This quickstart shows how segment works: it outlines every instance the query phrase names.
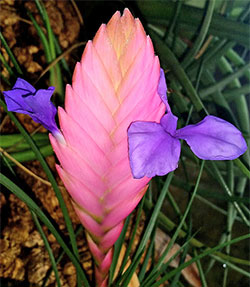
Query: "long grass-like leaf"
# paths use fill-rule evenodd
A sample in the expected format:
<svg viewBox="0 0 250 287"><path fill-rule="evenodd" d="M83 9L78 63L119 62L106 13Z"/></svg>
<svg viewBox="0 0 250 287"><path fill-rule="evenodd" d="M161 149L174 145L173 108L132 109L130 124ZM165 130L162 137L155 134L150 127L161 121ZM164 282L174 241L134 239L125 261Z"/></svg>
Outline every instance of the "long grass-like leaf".
<svg viewBox="0 0 250 287"><path fill-rule="evenodd" d="M35 202L20 188L9 179L1 173L0 176L0 183L13 193L21 200L26 203L29 208L34 212L41 221L45 224L55 237L60 245L64 250L67 255L68 255L72 262L75 266L79 275L80 275L86 287L90 287L89 283L85 274L78 260L68 247L62 237L51 222Z"/></svg>
<svg viewBox="0 0 250 287"><path fill-rule="evenodd" d="M156 234L156 226L152 233L149 246L145 255L145 256L140 272L138 277L140 282L142 282L145 276L146 270L148 267L149 262L150 258L151 257L152 257L154 245L154 242ZM154 257L153 258L154 260Z"/></svg>
<svg viewBox="0 0 250 287"><path fill-rule="evenodd" d="M127 286L127 285L130 281L135 270L139 263L145 247L148 240L149 239L154 227L156 221L167 192L171 181L173 176L173 172L172 172L168 174L166 181L162 189L158 199L156 203L152 214L146 229L138 247L132 263L131 265L126 271L122 277L122 282L123 286Z"/></svg>
<svg viewBox="0 0 250 287"><path fill-rule="evenodd" d="M0 55L0 60L3 64L7 70L10 76L14 76L14 72L13 71L7 62L1 52Z"/></svg>
<svg viewBox="0 0 250 287"><path fill-rule="evenodd" d="M11 153L11 156L16 160L20 162L25 162L29 161L34 160L37 158L33 150L27 150L25 151L15 152ZM43 157L45 157L49 156L53 154L53 150L51 146L52 145L44 145L46 146L41 146L39 147L39 151ZM8 163L12 164L11 162Z"/></svg>
<svg viewBox="0 0 250 287"><path fill-rule="evenodd" d="M110 267L109 283L109 287L111 285L114 275L115 271L119 256L120 253L125 240L125 236L129 225L129 223L131 219L131 213L126 219L124 224L123 229L119 237L114 246L114 253L111 266Z"/></svg>
<svg viewBox="0 0 250 287"><path fill-rule="evenodd" d="M229 19L217 13L214 13L209 28L208 33L218 37L230 39L246 47L249 47L249 28L248 24ZM153 24L164 25L165 28L169 23L172 18L175 12L175 3L171 1L141 1L137 0L136 2L138 7L145 18L149 22ZM176 31L179 35L192 36L196 32L197 28L202 22L203 13L203 9L193 7L186 5L182 5L182 9L178 18L178 28Z"/></svg>
<svg viewBox="0 0 250 287"><path fill-rule="evenodd" d="M141 216L145 199L145 197L144 196L140 203L138 209L138 211L135 223L133 227L133 231L130 238L129 243L126 249L122 263L118 274L118 277L122 274L125 266L126 266L129 255L133 246L135 237L136 235L137 229L138 229L141 218Z"/></svg>
<svg viewBox="0 0 250 287"><path fill-rule="evenodd" d="M59 287L61 286L58 270L56 266L55 258L54 257L53 252L50 246L47 238L37 217L35 212L31 211L30 210L33 219L38 230L44 242L45 247L48 253L53 270L55 274L57 285Z"/></svg>
<svg viewBox="0 0 250 287"><path fill-rule="evenodd" d="M27 10L27 13L31 20L34 26L41 41L44 49L46 59L48 63L51 62L52 57L51 54L49 46L48 41L43 31L33 16L29 10Z"/></svg>
<svg viewBox="0 0 250 287"><path fill-rule="evenodd" d="M250 63L248 63L234 73L228 76L211 86L200 90L199 93L201 97L203 99L210 95L216 91L220 91L221 90L233 80L243 75L250 67Z"/></svg>
<svg viewBox="0 0 250 287"><path fill-rule="evenodd" d="M43 283L41 287L45 287L49 278L51 273L53 270L51 267L50 269L47 273L43 281ZM58 265L63 258L64 254L65 256L65 252L62 248L62 250L56 259L56 265ZM77 229L76 234L77 237L78 235L83 228L81 224Z"/></svg>
<svg viewBox="0 0 250 287"><path fill-rule="evenodd" d="M184 223L187 216L189 212L198 189L200 181L204 166L205 161L202 161L199 173L194 190L191 197L186 209L186 210L174 234L171 239L166 248L162 254L161 257L156 265L154 269L150 274L147 279L150 283L150 277L152 278L158 270L162 265L167 254L174 244Z"/></svg>
<svg viewBox="0 0 250 287"><path fill-rule="evenodd" d="M16 150L14 151L24 150L29 148L29 146L23 138L21 134L10 134L2 135L4 134L0 135L0 147L5 148L3 149L8 149L8 151L11 151ZM45 133L38 133L31 136L34 141L37 145L37 146L41 146L49 143L48 135Z"/></svg>
<svg viewBox="0 0 250 287"><path fill-rule="evenodd" d="M247 271L237 266L236 265L229 262L225 263L225 261L221 259L221 258L217 256L212 254L213 255L209 255L212 257L217 261L222 262L220 263L226 264L226 267L228 267L247 277L250 278L250 272Z"/></svg>
<svg viewBox="0 0 250 287"><path fill-rule="evenodd" d="M172 255L166 263L164 263L164 264L159 271L154 274L150 279L150 281L148 277L142 282L141 287L151 286L150 284L156 280L160 275L161 274L165 272L165 271L169 266L174 259L183 252L183 251L190 243L194 236L190 237L192 238L187 239L183 245Z"/></svg>
<svg viewBox="0 0 250 287"><path fill-rule="evenodd" d="M202 109L206 110L203 104L196 91L186 73L182 67L181 66L178 60L169 48L164 43L159 37L153 30L149 30L151 38L154 41L155 47L157 51L161 56L163 63L163 67L165 66L166 67L171 70L171 71L174 75L179 81L182 85L197 111L199 111Z"/></svg>
<svg viewBox="0 0 250 287"><path fill-rule="evenodd" d="M8 54L15 68L18 73L19 74L23 74L23 73L16 59L15 58L15 57L8 45L4 37L0 31L0 39L3 45L3 46Z"/></svg>
<svg viewBox="0 0 250 287"><path fill-rule="evenodd" d="M16 118L13 113L9 112L5 104L2 100L0 100L0 104L2 105L4 109L10 117L17 127L22 134L24 138L30 146L34 153L35 153L36 157L40 162L48 178L51 183L59 202L60 207L61 207L65 222L67 229L69 233L70 240L74 253L78 259L79 257L76 240L71 220L70 219L67 208L62 196L61 192L58 187L55 179L45 160L37 147L32 139Z"/></svg>
<svg viewBox="0 0 250 287"><path fill-rule="evenodd" d="M35 0L36 5L41 15L44 22L44 24L46 28L48 37L48 41L51 57L51 61L56 59L56 50L54 41L55 37L51 27L49 18L46 10L42 3L38 0ZM53 68L54 72L54 82L51 84L56 87L56 91L59 95L60 97L60 101L63 102L63 95L64 91L63 84L62 76L60 68L59 63L54 66Z"/></svg>
<svg viewBox="0 0 250 287"><path fill-rule="evenodd" d="M176 229L177 228L176 224L167 217L161 212L158 214L159 227L166 232L170 232ZM250 262L247 260L242 259L230 256L227 255L220 252L216 252L216 255L227 261L233 262L239 264L250 266ZM195 247L200 248L206 247L204 244L195 238L190 239L190 244ZM150 203L146 198L145 203L145 205L144 205L147 211L151 210L153 207L152 203ZM185 238L187 235L186 231L180 230L178 236L181 238Z"/></svg>
<svg viewBox="0 0 250 287"><path fill-rule="evenodd" d="M150 286L155 287L160 286L161 284L165 282L169 279L173 277L176 273L182 270L193 263L209 255L214 253L214 252L227 246L230 245L234 244L246 239L250 238L250 234L245 234L227 242L220 244L213 248L206 250L197 256L182 264L177 268L170 272L164 276L154 284Z"/></svg>
<svg viewBox="0 0 250 287"><path fill-rule="evenodd" d="M188 67L188 66L192 61L195 55L196 55L200 48L208 32L211 22L214 10L215 4L215 0L210 0L212 1L208 1L208 6L206 10L204 10L204 20L199 30L199 33L195 40L191 49L189 49L182 62L182 64L181 64L184 69Z"/></svg>
<svg viewBox="0 0 250 287"><path fill-rule="evenodd" d="M218 168L215 163L212 160L211 165L221 185L225 191L230 197L232 196L232 192L231 191L228 187L221 174ZM250 225L249 221L248 221L238 203L234 201L234 206L237 211L245 224L249 227Z"/></svg>
<svg viewBox="0 0 250 287"><path fill-rule="evenodd" d="M176 26L179 14L184 1L180 0L175 3L176 7L176 10L174 14L172 15L173 17L171 21L170 27L168 27L164 36L164 39L166 39L173 33Z"/></svg>
<svg viewBox="0 0 250 287"><path fill-rule="evenodd" d="M197 262L196 262L200 277L202 285L202 287L207 287L207 284L204 272L202 266L201 262L199 261L201 260L197 260ZM196 250L194 250L194 255L196 256L198 255Z"/></svg>

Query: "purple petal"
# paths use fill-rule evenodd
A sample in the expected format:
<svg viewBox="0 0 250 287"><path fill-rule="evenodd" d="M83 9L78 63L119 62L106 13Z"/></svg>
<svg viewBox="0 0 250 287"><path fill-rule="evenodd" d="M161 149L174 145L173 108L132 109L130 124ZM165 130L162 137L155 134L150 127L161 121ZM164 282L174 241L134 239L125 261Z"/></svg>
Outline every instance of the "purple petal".
<svg viewBox="0 0 250 287"><path fill-rule="evenodd" d="M160 123L166 132L170 133L170 135L175 136L177 125L178 118L172 114L171 110L169 110L169 112L162 117L160 121Z"/></svg>
<svg viewBox="0 0 250 287"><path fill-rule="evenodd" d="M166 106L167 106L167 87L166 83L164 70L161 67L160 72L160 77L158 85L158 87L157 91L161 99Z"/></svg>
<svg viewBox="0 0 250 287"><path fill-rule="evenodd" d="M25 102L25 96L28 94L30 94L30 92L23 90L13 89L15 90L4 91L3 94L4 95L8 110L9 111L22 113L29 114L32 110Z"/></svg>
<svg viewBox="0 0 250 287"><path fill-rule="evenodd" d="M57 112L57 110L50 100L51 97L54 91L54 87L49 87L47 90L43 89L38 90L34 96L32 95L25 98L25 102L32 108L32 112L30 115L34 121L41 124L47 129L53 132L58 129L55 122L55 116Z"/></svg>
<svg viewBox="0 0 250 287"><path fill-rule="evenodd" d="M24 79L18 78L17 79L15 85L14 84L13 89L21 89L29 92L30 93L35 93L36 91L34 87L26 81Z"/></svg>
<svg viewBox="0 0 250 287"><path fill-rule="evenodd" d="M216 117L212 116L207 116L202 121L195 125L190 125L185 127L181 129L176 131L176 137L186 140L191 149L199 158L207 160L231 160L236 158L243 154L247 150L247 146L245 141L240 131L234 126L226 121Z"/></svg>
<svg viewBox="0 0 250 287"><path fill-rule="evenodd" d="M19 78L18 78L12 90L3 92L7 106L8 110L11 111L22 113L30 115L35 122L42 124L45 128L49 130L53 133L59 132L59 131L55 122L55 116L57 111L55 107L50 100L51 97L54 91L54 87L50 87L47 89L41 89L36 91L34 87L24 80Z"/></svg>
<svg viewBox="0 0 250 287"><path fill-rule="evenodd" d="M153 122L145 122L139 121L131 124L128 130L129 156L131 169L133 174L134 178L142 178L143 176L152 177L156 175L164 175L177 168L180 154L180 142L175 138L165 131L161 124Z"/></svg>

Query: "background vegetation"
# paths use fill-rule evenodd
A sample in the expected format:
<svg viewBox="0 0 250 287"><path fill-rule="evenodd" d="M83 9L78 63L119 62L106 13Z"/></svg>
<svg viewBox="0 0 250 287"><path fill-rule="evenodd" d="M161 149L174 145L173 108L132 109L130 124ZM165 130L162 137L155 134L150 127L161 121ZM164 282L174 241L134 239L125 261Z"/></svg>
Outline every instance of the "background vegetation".
<svg viewBox="0 0 250 287"><path fill-rule="evenodd" d="M182 127L189 123L196 123L209 113L232 123L241 130L249 146L250 136L249 106L250 78L249 47L250 31L249 27L250 3L244 0L130 1L6 1L2 5L3 12L1 22L1 90L10 90L18 76L34 84L36 88L52 85L56 87L55 105L63 105L65 84L70 83L75 62L79 61L86 41L92 39L100 24L108 21L115 11L128 7L135 16L140 18L155 47L156 52L165 71L168 85L168 96L173 112L179 119L178 126ZM193 272L202 286L248 286L250 277L249 246L250 206L249 201L250 155L249 150L240 158L233 161L205 162L197 159L183 142L181 158L178 170L163 177L153 179L145 197L131 216L127 219L122 233L115 246L114 258L110 273L110 286L127 286L135 271L141 286L186 286L186 280L194 286L199 286L187 276L183 277L185 267L195 263L198 271L186 269L189 274ZM92 286L91 262L89 258L82 264L87 251L82 249L84 233L70 206L69 200L53 168L55 161L47 132L30 120L7 111L3 99L1 99L1 134L0 139L2 196L2 229L1 242L3 250L1 273L2 283L10 286ZM49 263L40 277L32 281L27 269L27 242L19 253L8 253L17 245L12 233L24 218L12 219L19 214L30 216L42 239L40 243L44 248ZM113 281L114 273L121 249L125 243L127 247L120 271ZM72 282L64 267L68 261L72 264L75 278ZM25 204L15 203L10 191ZM51 210L52 200L56 196L57 209ZM24 261L21 269L17 269L17 258ZM131 263L126 271L122 271L130 257ZM159 238L165 242L159 249ZM13 276L15 269L20 276ZM29 229L25 238L31 234ZM136 232L140 226L140 233ZM26 207L29 211L24 213Z"/></svg>

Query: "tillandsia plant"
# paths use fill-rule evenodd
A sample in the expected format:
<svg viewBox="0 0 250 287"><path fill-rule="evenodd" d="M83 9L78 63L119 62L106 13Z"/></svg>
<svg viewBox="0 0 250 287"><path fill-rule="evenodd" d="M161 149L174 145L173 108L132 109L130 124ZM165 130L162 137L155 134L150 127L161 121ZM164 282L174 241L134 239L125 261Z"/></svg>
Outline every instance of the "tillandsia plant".
<svg viewBox="0 0 250 287"><path fill-rule="evenodd" d="M76 64L72 84L66 86L65 108L58 108L60 129L55 124L55 108L50 100L54 88L36 91L26 80L18 79L12 90L4 92L4 94L9 111L27 113L36 121L42 124L51 131L50 140L60 163L56 168L72 199L73 205L85 229L89 246L95 262L96 286L107 286L109 269L112 262L113 246L122 231L124 219L131 213L146 192L151 176L164 175L177 168L180 155L180 139L186 140L194 153L201 159L216 160L235 159L245 152L247 148L245 141L239 130L229 123L214 116L208 116L200 123L177 130L177 118L172 114L166 95L167 90L164 73L160 68L160 62L154 51L151 39L146 34L140 21L132 16L129 10L125 9L122 16L117 11L106 25L102 25L93 40L87 43L80 63Z"/></svg>

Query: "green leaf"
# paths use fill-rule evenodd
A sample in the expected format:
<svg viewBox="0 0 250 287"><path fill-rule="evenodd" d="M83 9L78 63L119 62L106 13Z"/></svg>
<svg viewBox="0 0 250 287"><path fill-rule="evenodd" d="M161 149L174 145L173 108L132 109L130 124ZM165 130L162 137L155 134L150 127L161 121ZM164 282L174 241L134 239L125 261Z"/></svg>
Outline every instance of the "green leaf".
<svg viewBox="0 0 250 287"><path fill-rule="evenodd" d="M1 173L0 174L0 183L13 193L29 207L36 215L47 227L52 233L55 237L60 245L64 250L67 255L68 255L72 262L75 266L79 275L80 275L86 287L90 287L89 283L80 264L78 260L68 247L62 237L51 222L35 202L20 188L9 179Z"/></svg>
<svg viewBox="0 0 250 287"><path fill-rule="evenodd" d="M55 274L57 285L59 287L61 286L58 270L56 266L55 258L54 257L53 253L46 236L38 219L36 215L33 211L30 211L33 219L38 230L44 242L45 247L48 253L53 270Z"/></svg>
<svg viewBox="0 0 250 287"><path fill-rule="evenodd" d="M208 34L211 34L222 38L231 39L244 46L248 48L249 46L249 25L244 23L239 22L225 17L215 12L212 17L211 23L208 30ZM171 1L145 1L137 0L136 2L139 9L142 14L146 19L148 23L155 24L165 25L170 25L170 21L175 13L175 3ZM182 9L178 18L178 29L176 29L176 33L185 37L190 33L190 38L194 34L199 26L202 22L204 10L186 5L182 5Z"/></svg>
<svg viewBox="0 0 250 287"><path fill-rule="evenodd" d="M16 60L14 55L8 45L4 37L0 31L0 39L2 43L2 44L9 56L16 70L19 74L23 74L21 69L17 61Z"/></svg>
<svg viewBox="0 0 250 287"><path fill-rule="evenodd" d="M153 30L149 30L150 35L155 45L156 50L161 57L161 59L163 63L163 67L167 67L175 77L181 84L192 102L197 111L200 111L202 109L206 110L195 89L192 84L185 71L181 66L178 60L172 52L171 50L160 38Z"/></svg>
<svg viewBox="0 0 250 287"><path fill-rule="evenodd" d="M146 244L150 237L156 223L157 218L164 200L174 173L172 172L167 175L167 178L157 201L154 208L148 224L143 236L138 247L132 263L123 275L122 278L122 284L123 286L127 286L131 279L135 270L137 267L140 261L140 259L144 251Z"/></svg>
<svg viewBox="0 0 250 287"><path fill-rule="evenodd" d="M79 258L79 257L76 240L71 220L70 219L67 208L61 193L54 177L51 171L42 155L39 150L30 136L22 126L12 112L9 112L4 102L0 99L0 103L3 107L6 112L19 130L35 154L37 159L39 160L54 190L63 214L66 226L69 234L70 240L74 253L77 258Z"/></svg>
<svg viewBox="0 0 250 287"><path fill-rule="evenodd" d="M112 262L110 267L109 282L109 286L110 286L113 280L113 278L118 260L121 250L125 240L125 236L128 228L131 217L131 213L126 219L121 233L118 239L115 244L114 248L114 252Z"/></svg>
<svg viewBox="0 0 250 287"><path fill-rule="evenodd" d="M21 134L5 134L7 135L1 134L0 137L0 147L4 149L8 149L8 153L10 151L16 151L25 150L31 147L29 145L27 143ZM33 139L37 146L41 146L49 143L49 139L47 134L45 133L37 133L31 136L32 140Z"/></svg>
<svg viewBox="0 0 250 287"><path fill-rule="evenodd" d="M204 19L202 24L200 28L199 29L199 33L194 42L191 48L189 49L182 62L182 66L184 69L188 67L188 66L192 61L194 57L198 52L202 44L205 39L209 29L211 22L214 10L215 2L215 0L212 0L208 1L208 6L206 10L204 10Z"/></svg>
<svg viewBox="0 0 250 287"><path fill-rule="evenodd" d="M245 234L227 242L220 244L215 247L204 251L200 254L199 255L194 257L188 261L182 264L178 267L164 276L154 284L150 286L155 287L162 285L161 284L165 282L169 279L173 277L176 273L182 270L193 263L196 262L201 259L208 255L215 253L216 251L225 247L229 245L231 245L246 239L250 238L250 234Z"/></svg>

